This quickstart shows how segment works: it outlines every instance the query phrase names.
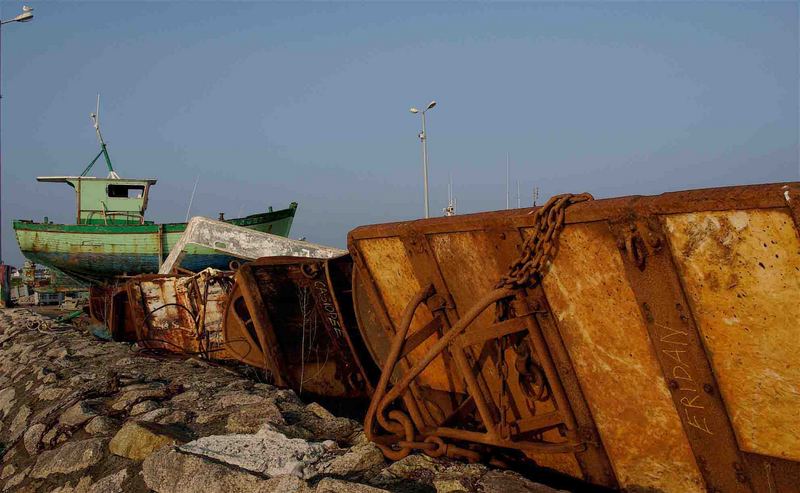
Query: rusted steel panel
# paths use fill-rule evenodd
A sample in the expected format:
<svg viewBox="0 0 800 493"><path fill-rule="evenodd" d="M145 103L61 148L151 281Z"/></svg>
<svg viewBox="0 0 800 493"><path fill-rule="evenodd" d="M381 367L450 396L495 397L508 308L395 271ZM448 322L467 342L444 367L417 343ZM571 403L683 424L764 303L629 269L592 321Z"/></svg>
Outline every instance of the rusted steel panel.
<svg viewBox="0 0 800 493"><path fill-rule="evenodd" d="M408 255L400 238L382 238L366 241L363 245L362 255L370 271L375 273L375 281L383 297L387 302L386 308L394 321L399 319L406 304L420 288L418 281L414 274ZM452 384L449 380L446 372L444 360L439 356L423 374L422 379L424 383L437 390L449 390ZM413 334L430 322L434 316L424 305L415 314L412 320L409 333ZM423 354L425 350L431 346L431 341L426 341L411 353L418 355ZM383 266L395 266L395 270L387 269Z"/></svg>
<svg viewBox="0 0 800 493"><path fill-rule="evenodd" d="M800 402L800 365L792 364L800 351L800 338L797 331L800 320L800 243L791 215L779 210L704 212L668 216L666 220L673 254L678 265L716 373L722 395L728 406L736 435L742 450L796 461L800 460L800 429L797 418Z"/></svg>
<svg viewBox="0 0 800 493"><path fill-rule="evenodd" d="M658 361L692 449L706 480L706 488L711 491L742 492L751 491L744 457L738 450L733 430L720 394L718 384L707 359L699 332L692 317L669 251L661 222L656 220L644 221L632 214L620 221L611 225L628 279L637 301Z"/></svg>
<svg viewBox="0 0 800 493"><path fill-rule="evenodd" d="M686 492L703 491L703 482L668 389L649 341L647 331L632 290L626 280L620 255L606 223L591 223L567 227L561 235L559 253L550 271L544 280L544 288L557 319L560 330L586 394L595 419L621 486L628 488L639 486Z"/></svg>
<svg viewBox="0 0 800 493"><path fill-rule="evenodd" d="M95 305L104 308L103 320L115 340L136 342L143 348L187 354L194 354L217 360L232 359L226 349L222 336L222 316L232 282L232 273L207 269L195 275L141 275L130 278L122 285L92 292Z"/></svg>
<svg viewBox="0 0 800 493"><path fill-rule="evenodd" d="M630 197L574 203L563 211L547 210L547 224L563 220L565 226L548 251L556 257L538 265L531 290L499 282L533 228L545 239L541 213L524 209L361 227L349 233L349 247L356 264L353 286L358 325L372 354L384 370L368 412L365 430L389 458L398 459L413 450L471 458L509 457L503 449L518 449L536 463L604 486L671 492L704 491L768 491L777 485L789 485L800 471L795 453L800 438L790 422L800 407L795 403L800 352L790 334L796 329L800 248L792 198L797 183L678 192L652 197ZM750 269L702 257L704 250L698 246L698 259L681 259L679 218L686 218L683 229L702 226L701 215L742 215L750 225L740 254L750 261ZM727 309L748 309L747 328L771 334L742 337L724 324ZM713 292L708 279L727 279L733 274L748 287L744 301L734 285L719 282ZM767 262L755 249L765 238L773 257ZM766 280L758 262L773 270ZM726 391L726 380L739 385Z"/></svg>
<svg viewBox="0 0 800 493"><path fill-rule="evenodd" d="M333 259L305 259L286 257L268 257L249 263L238 270L224 315L223 331L226 348L241 362L267 370L267 378L278 385L291 387L300 393L337 397L367 397L371 391L370 379L374 379L376 371L356 328L351 292L352 260L346 255Z"/></svg>

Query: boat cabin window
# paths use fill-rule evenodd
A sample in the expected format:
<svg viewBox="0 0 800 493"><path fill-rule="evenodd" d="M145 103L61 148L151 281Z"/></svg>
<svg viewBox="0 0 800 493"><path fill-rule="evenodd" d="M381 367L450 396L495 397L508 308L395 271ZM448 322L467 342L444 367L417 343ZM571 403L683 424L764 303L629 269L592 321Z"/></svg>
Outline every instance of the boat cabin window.
<svg viewBox="0 0 800 493"><path fill-rule="evenodd" d="M144 185L108 185L107 190L107 196L110 198L142 198L144 191Z"/></svg>

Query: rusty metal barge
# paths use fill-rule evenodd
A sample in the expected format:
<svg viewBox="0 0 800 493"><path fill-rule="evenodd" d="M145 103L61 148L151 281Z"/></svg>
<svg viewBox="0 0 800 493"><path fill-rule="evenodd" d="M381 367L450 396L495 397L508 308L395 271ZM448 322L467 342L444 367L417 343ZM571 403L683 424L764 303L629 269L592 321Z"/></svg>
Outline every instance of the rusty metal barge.
<svg viewBox="0 0 800 493"><path fill-rule="evenodd" d="M170 274L130 279L118 306L122 315L116 332L154 347L204 354L210 358L237 361L263 370L273 383L316 395L369 399L364 430L390 460L398 460L413 452L545 470L600 486L628 491L691 492L790 492L800 486L800 336L800 182L733 187L597 200L586 194L556 196L541 208L511 210L359 227L348 234L349 255L309 258L267 257L243 263L235 272L196 275ZM187 305L183 308L157 308L166 302Z"/></svg>
<svg viewBox="0 0 800 493"><path fill-rule="evenodd" d="M361 227L349 233L349 248L355 263L354 296L360 331L382 371L365 423L366 432L395 460L417 449L432 454L506 459L519 452L536 464L599 485L632 491L695 492L751 492L796 491L800 481L800 390L800 183L733 187L601 200L569 195L536 210L526 209Z"/></svg>

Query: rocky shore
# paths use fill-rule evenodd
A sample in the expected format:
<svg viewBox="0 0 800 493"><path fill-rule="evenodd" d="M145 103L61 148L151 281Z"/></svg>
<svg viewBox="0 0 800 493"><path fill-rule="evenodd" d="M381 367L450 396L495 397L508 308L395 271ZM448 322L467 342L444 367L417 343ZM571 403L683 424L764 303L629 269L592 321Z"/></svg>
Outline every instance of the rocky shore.
<svg viewBox="0 0 800 493"><path fill-rule="evenodd" d="M512 472L415 454L395 463L386 462L378 448L366 440L360 422L333 414L317 402L304 402L293 391L275 388L237 371L193 358L167 357L140 351L135 345L103 341L73 326L59 324L26 309L0 309L0 489L4 492L110 493L121 492L267 492L365 493L385 491L410 492L556 492Z"/></svg>

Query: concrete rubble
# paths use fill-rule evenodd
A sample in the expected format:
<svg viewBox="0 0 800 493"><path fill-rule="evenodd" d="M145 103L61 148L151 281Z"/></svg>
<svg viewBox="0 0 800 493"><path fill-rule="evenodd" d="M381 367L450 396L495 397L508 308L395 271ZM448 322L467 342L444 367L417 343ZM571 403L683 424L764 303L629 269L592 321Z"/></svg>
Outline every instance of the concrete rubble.
<svg viewBox="0 0 800 493"><path fill-rule="evenodd" d="M0 310L0 491L5 492L192 492L201 491L363 493L388 491L409 492L557 492L512 472L415 454L395 463L387 463L376 446L366 441L359 421L336 416L317 403L301 401L294 392L273 387L232 369L198 360L140 352L131 344L101 341L74 327L37 324L43 317L25 309Z"/></svg>

